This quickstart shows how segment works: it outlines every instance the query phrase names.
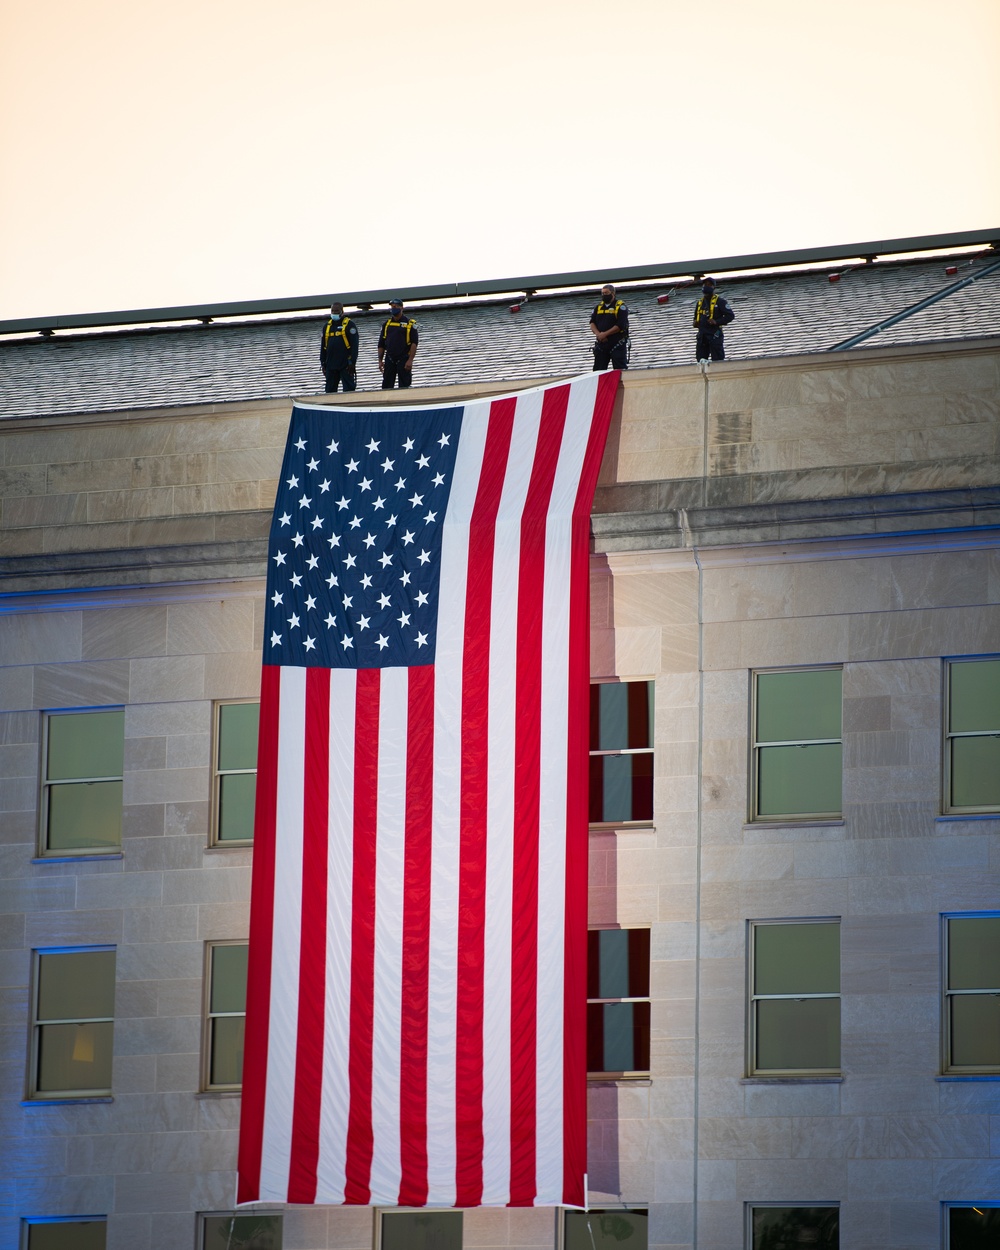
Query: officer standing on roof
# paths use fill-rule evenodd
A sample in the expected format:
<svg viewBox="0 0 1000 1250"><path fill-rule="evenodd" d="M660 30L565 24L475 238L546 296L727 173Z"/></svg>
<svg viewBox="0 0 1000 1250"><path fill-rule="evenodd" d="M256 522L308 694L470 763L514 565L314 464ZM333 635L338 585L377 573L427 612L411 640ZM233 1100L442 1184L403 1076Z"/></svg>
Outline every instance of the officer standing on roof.
<svg viewBox="0 0 1000 1250"><path fill-rule="evenodd" d="M378 342L378 357L379 369L382 374L382 389L392 389L397 379L400 388L410 387L412 380L412 366L418 343L418 334L415 321L404 316L402 300L394 299L390 301L390 315L382 327Z"/></svg>
<svg viewBox="0 0 1000 1250"><path fill-rule="evenodd" d="M357 384L356 365L359 349L359 338L356 324L344 314L343 304L336 302L331 305L331 315L323 331L320 359L326 381L325 388L326 393L335 393L342 382L344 392L354 392Z"/></svg>
<svg viewBox="0 0 1000 1250"><path fill-rule="evenodd" d="M609 283L602 287L602 298L593 311L590 321L590 328L596 339L593 349L595 371L604 370L611 364L614 368L623 370L628 368L629 345L629 315L627 306L616 296L615 287Z"/></svg>
<svg viewBox="0 0 1000 1250"><path fill-rule="evenodd" d="M725 299L716 294L716 284L714 278L706 276L703 280L702 295L696 304L693 325L698 331L696 343L696 358L699 363L711 360L720 361L725 358L723 327L734 320L735 314Z"/></svg>

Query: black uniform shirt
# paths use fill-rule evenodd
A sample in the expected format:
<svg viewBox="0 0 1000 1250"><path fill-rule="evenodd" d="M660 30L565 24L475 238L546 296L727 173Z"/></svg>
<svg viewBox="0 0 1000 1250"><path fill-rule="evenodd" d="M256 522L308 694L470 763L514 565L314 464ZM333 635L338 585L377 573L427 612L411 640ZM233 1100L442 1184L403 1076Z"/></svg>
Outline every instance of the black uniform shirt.
<svg viewBox="0 0 1000 1250"><path fill-rule="evenodd" d="M619 327L621 333L610 338L606 342L613 344L628 337L629 327L629 312L627 307L620 299L608 304L600 303L595 307L590 320L597 330L603 332L615 325Z"/></svg>
<svg viewBox="0 0 1000 1250"><path fill-rule="evenodd" d="M357 327L351 319L345 316L338 319L330 318L324 329L321 345L321 365L324 371L328 369L339 370L348 365L356 365L359 349L359 341Z"/></svg>
<svg viewBox="0 0 1000 1250"><path fill-rule="evenodd" d="M378 344L379 350L384 352L392 359L398 361L407 359L410 348L418 343L418 334L415 320L390 316L382 326Z"/></svg>

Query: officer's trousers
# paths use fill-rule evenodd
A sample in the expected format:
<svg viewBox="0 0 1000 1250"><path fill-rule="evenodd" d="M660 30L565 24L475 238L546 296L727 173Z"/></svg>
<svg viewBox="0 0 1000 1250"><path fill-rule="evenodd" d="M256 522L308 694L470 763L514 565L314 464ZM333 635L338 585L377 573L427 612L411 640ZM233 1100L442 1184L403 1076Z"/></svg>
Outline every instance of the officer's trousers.
<svg viewBox="0 0 1000 1250"><path fill-rule="evenodd" d="M356 368L350 364L338 369L327 368L325 389L325 393L335 393L338 389L338 385L342 384L344 392L352 392L356 390L357 383Z"/></svg>
<svg viewBox="0 0 1000 1250"><path fill-rule="evenodd" d="M710 359L719 362L725 358L723 329L716 327L703 327L698 330L696 346L696 360L700 361Z"/></svg>
<svg viewBox="0 0 1000 1250"><path fill-rule="evenodd" d="M624 370L628 368L628 341L616 335L615 339L594 344L594 371L607 369L609 364L616 369Z"/></svg>
<svg viewBox="0 0 1000 1250"><path fill-rule="evenodd" d="M393 389L398 378L399 388L408 388L412 382L412 370L404 368L405 360L397 361L386 355L384 365L381 389Z"/></svg>

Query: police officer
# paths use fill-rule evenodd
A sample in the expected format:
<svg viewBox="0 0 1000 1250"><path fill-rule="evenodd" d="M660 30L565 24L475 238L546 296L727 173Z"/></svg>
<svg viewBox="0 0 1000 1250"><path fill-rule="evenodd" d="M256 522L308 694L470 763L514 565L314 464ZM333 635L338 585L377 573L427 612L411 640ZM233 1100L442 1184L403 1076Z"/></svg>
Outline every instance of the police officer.
<svg viewBox="0 0 1000 1250"><path fill-rule="evenodd" d="M723 327L734 320L735 314L725 299L716 294L716 284L714 278L704 277L701 297L696 304L693 325L698 331L696 343L696 358L699 363L710 360L722 361L725 357Z"/></svg>
<svg viewBox="0 0 1000 1250"><path fill-rule="evenodd" d="M402 300L394 299L390 301L390 315L383 324L378 342L378 357L379 369L382 374L382 389L392 389L397 379L400 388L410 387L412 380L412 366L418 343L418 334L415 321L404 316Z"/></svg>
<svg viewBox="0 0 1000 1250"><path fill-rule="evenodd" d="M343 304L336 302L331 305L331 315L323 331L320 356L321 366L326 380L325 393L335 393L342 382L344 392L353 392L357 388L356 365L359 349L359 340L357 328L354 322L344 315Z"/></svg>
<svg viewBox="0 0 1000 1250"><path fill-rule="evenodd" d="M590 327L596 339L593 349L594 355L594 371L605 370L610 363L614 368L623 370L628 368L628 347L629 333L628 308L616 295L614 285L606 284L602 287L601 300L595 307L590 320Z"/></svg>

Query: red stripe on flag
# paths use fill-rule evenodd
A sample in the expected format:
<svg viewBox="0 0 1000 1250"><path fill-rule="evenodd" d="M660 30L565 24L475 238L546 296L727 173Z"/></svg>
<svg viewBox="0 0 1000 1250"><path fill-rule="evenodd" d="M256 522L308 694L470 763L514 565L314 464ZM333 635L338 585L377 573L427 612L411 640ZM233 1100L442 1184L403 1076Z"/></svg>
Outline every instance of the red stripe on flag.
<svg viewBox="0 0 1000 1250"><path fill-rule="evenodd" d="M587 1165L586 1034L588 883L588 809L590 630L589 595L589 518L620 376L616 370L600 374L593 418L574 509L572 536L568 655L569 673L567 822L566 857L563 1101L564 1177L563 1202L568 1206L584 1207L586 1199L584 1180Z"/></svg>
<svg viewBox="0 0 1000 1250"><path fill-rule="evenodd" d="M537 1192L536 1161L538 894L542 649L542 606L545 569L546 520L565 424L569 387L560 387L544 394L537 447L521 521L517 626L515 780L513 878L516 888L512 911L511 1006L511 1135L510 1206L532 1205Z"/></svg>
<svg viewBox="0 0 1000 1250"><path fill-rule="evenodd" d="M477 1206L481 1203L483 1180L483 1021L487 824L490 649L495 528L512 437L516 399L508 398L491 403L481 474L470 524L463 662L462 739L456 1045L456 1207Z"/></svg>
<svg viewBox="0 0 1000 1250"><path fill-rule="evenodd" d="M249 957L247 992L246 1033L238 1172L239 1178L238 1203L254 1201L259 1197L267 1067L274 904L275 837L277 793L277 738L281 669L273 665L264 665L262 670L256 798Z"/></svg>
<svg viewBox="0 0 1000 1250"><path fill-rule="evenodd" d="M315 1201L319 1143L324 1044L329 783L330 670L321 668L306 669L306 698L303 767L304 796L301 929L296 1066L288 1202L310 1204Z"/></svg>
<svg viewBox="0 0 1000 1250"><path fill-rule="evenodd" d="M402 957L401 1017L404 1024L401 1040L400 1111L401 1184L399 1194L399 1205L424 1206L428 1193L427 1106L428 1006L431 884L431 846L434 702L434 667L424 665L409 669L407 722L406 807Z"/></svg>
<svg viewBox="0 0 1000 1250"><path fill-rule="evenodd" d="M377 807L380 687L381 669L357 670L354 778L354 818L349 1059L350 1102L345 1170L345 1203L365 1205L369 1202L371 1166L373 1152L372 1079L376 878Z"/></svg>

